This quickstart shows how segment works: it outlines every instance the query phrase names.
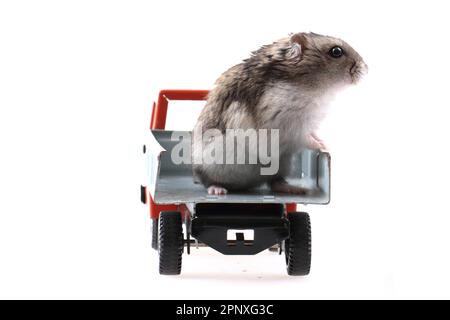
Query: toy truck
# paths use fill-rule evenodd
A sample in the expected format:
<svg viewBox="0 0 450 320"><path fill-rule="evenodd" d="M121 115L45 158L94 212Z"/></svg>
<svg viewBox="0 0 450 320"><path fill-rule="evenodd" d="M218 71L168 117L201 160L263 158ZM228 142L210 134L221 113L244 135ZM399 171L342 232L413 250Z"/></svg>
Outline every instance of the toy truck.
<svg viewBox="0 0 450 320"><path fill-rule="evenodd" d="M169 101L178 100L206 100L208 90L161 90L157 102L153 104L150 126L142 152L145 160L145 181L141 188L141 201L149 207L152 224L152 247L159 252L159 273L166 275L179 275L181 271L183 253L191 254L191 246L208 246L226 255L254 255L268 249L285 255L288 275L303 276L310 272L311 258L311 227L308 213L296 211L297 204L328 204L330 197L330 154L316 150L304 150L295 155L292 173L287 179L290 183L307 188L312 191L305 195L275 194L265 186L246 192L232 192L225 195L209 195L203 185L194 183L191 165L174 163L171 158L171 150L178 141L173 141L174 134L178 136L188 132L176 132L164 130L165 126Z"/></svg>

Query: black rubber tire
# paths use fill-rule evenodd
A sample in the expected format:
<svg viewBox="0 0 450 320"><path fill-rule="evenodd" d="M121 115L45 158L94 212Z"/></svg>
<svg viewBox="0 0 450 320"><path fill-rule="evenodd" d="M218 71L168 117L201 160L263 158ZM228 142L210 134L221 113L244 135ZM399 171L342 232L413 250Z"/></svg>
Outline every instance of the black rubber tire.
<svg viewBox="0 0 450 320"><path fill-rule="evenodd" d="M290 237L285 242L285 252L287 269L287 273L292 276L301 276L308 275L310 271L311 261L311 228L309 215L305 212L295 212L287 215L289 221Z"/></svg>
<svg viewBox="0 0 450 320"><path fill-rule="evenodd" d="M181 214L179 212L171 211L161 212L159 219L159 240L158 244L159 258L159 273L163 275L177 275L181 273L181 268L183 248L183 238Z"/></svg>
<svg viewBox="0 0 450 320"><path fill-rule="evenodd" d="M158 250L158 240L159 242L158 235L158 230L159 226L158 223L158 219L152 219L152 247L153 249Z"/></svg>

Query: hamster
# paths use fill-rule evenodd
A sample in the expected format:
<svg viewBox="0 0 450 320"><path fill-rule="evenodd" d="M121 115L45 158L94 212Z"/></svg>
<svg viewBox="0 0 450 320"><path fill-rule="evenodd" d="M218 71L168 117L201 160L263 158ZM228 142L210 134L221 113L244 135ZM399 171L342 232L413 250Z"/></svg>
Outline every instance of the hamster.
<svg viewBox="0 0 450 320"><path fill-rule="evenodd" d="M260 175L261 162L240 164L193 162L194 179L205 186L209 194L222 195L234 190L247 190L267 183L274 192L294 194L306 194L307 190L289 184L285 179L290 173L292 156L303 148L326 150L325 144L315 135L319 125L326 114L329 102L338 91L359 81L368 69L361 56L343 40L313 33L296 33L268 45L264 45L247 59L223 73L216 82L215 88L209 93L206 105L202 111L194 128L192 156L206 156L215 138L225 138L227 129L279 129L279 170L273 175ZM214 132L213 138L203 139L201 134L209 130ZM248 145L245 150L257 154L255 145Z"/></svg>

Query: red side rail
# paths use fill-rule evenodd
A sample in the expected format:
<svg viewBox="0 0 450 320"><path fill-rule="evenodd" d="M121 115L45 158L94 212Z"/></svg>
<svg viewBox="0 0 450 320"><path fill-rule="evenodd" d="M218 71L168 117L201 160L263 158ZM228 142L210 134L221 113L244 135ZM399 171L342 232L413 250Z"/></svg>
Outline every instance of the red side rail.
<svg viewBox="0 0 450 320"><path fill-rule="evenodd" d="M169 100L206 100L209 92L208 90L162 90L159 94L157 103L154 107L154 111L152 112L151 129L164 129L166 124L167 112L168 104Z"/></svg>
<svg viewBox="0 0 450 320"><path fill-rule="evenodd" d="M152 113L150 124L150 129L164 129L166 122L168 104L170 100L184 100L197 101L206 100L209 90L161 90L159 93L157 102L153 104ZM187 210L184 205L173 205L155 204L150 194L149 195L146 190L147 200L149 200L150 215L152 219L158 219L161 211L179 211L183 213ZM287 212L296 212L296 204L286 204Z"/></svg>
<svg viewBox="0 0 450 320"><path fill-rule="evenodd" d="M150 124L150 129L164 129L166 122L168 104L170 100L184 100L197 101L206 100L209 92L208 90L161 90L159 93L157 103L153 104L151 121ZM184 205L167 205L154 203L151 195L146 193L149 201L150 215L152 219L158 219L161 211L178 211L185 213L186 209Z"/></svg>

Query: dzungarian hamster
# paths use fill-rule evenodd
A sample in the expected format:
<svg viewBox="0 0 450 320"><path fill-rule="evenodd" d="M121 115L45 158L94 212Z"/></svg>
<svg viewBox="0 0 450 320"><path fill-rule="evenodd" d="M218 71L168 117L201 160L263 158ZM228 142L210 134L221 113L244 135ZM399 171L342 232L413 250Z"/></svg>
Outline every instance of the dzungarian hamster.
<svg viewBox="0 0 450 320"><path fill-rule="evenodd" d="M285 180L291 169L291 161L294 154L303 148L318 149L325 150L325 144L315 135L319 124L326 114L326 107L336 92L345 87L357 83L367 71L367 66L360 55L345 42L339 39L313 33L297 33L268 45L264 45L247 59L223 73L217 81L214 89L210 91L206 105L202 111L195 126L194 131L192 156L211 154L212 141L216 138L225 138L227 129L279 129L279 170L273 175L260 175L261 162L241 164L219 163L193 163L193 178L205 185L209 194L221 195L226 194L228 190L244 190L268 183L274 192L297 194L308 192L302 188L291 185ZM212 129L215 133L206 139L200 134ZM248 145L245 150L259 154L255 151L256 145Z"/></svg>

